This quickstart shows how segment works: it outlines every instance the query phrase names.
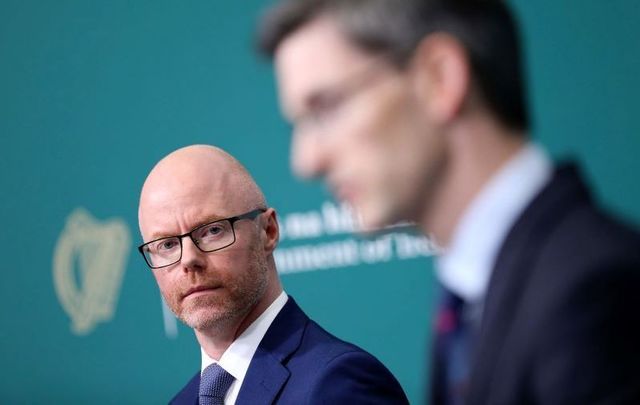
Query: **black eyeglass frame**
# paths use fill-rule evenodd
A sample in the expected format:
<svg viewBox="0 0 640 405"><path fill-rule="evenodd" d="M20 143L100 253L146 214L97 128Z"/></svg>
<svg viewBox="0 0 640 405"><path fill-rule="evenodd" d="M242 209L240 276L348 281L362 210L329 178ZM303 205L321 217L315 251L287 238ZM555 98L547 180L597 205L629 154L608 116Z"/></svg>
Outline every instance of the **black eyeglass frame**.
<svg viewBox="0 0 640 405"><path fill-rule="evenodd" d="M157 269L167 267L180 262L182 257L183 249L182 239L187 236L191 239L195 246L202 252L207 253L218 251L228 247L235 243L236 239L234 223L240 220L247 219L252 220L268 210L265 208L258 208L248 212L232 217L220 219L203 224L200 225L188 232L180 235L169 236L155 239L138 246L138 250L149 267L153 269ZM193 238L193 233L204 227L223 221L227 221L230 223L233 237L231 242L221 247L210 250L205 250L200 247L198 242ZM176 261L162 266L155 266L150 263L144 252L144 248L148 245L164 239L172 239L177 238L180 244L180 255Z"/></svg>

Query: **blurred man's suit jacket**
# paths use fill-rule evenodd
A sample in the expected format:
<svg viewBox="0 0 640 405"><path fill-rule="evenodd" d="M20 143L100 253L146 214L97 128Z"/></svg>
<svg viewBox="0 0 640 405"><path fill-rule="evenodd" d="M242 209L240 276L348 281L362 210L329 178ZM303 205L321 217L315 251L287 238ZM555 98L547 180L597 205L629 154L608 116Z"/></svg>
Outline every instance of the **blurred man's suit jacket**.
<svg viewBox="0 0 640 405"><path fill-rule="evenodd" d="M498 255L484 304L480 333L476 347L467 399L469 404L640 404L640 235L612 219L595 206L575 167L567 166L556 170L551 181L527 208L510 231Z"/></svg>

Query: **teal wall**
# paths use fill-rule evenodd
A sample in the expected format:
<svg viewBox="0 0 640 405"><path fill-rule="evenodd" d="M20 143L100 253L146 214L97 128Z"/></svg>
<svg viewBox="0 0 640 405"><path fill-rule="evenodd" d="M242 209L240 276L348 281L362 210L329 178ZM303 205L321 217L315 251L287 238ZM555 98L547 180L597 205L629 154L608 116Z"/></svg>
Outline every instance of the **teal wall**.
<svg viewBox="0 0 640 405"><path fill-rule="evenodd" d="M357 260L335 266L317 260L291 267L282 276L286 290L320 323L340 337L351 340L377 355L398 377L412 401L418 404L423 396L433 283L432 264L425 251L407 253L402 234L378 241L364 240L331 228L323 209L331 198L319 184L300 183L288 172L288 132L278 113L270 65L254 55L251 47L253 26L265 1L54 1L0 0L0 158L2 275L0 286L0 358L4 369L0 384L0 403L165 403L199 367L199 351L191 330L164 316L155 281L133 247L139 243L136 214L139 188L152 165L165 154L188 143L212 143L225 148L247 165L286 224L282 252L295 255L305 249L331 249L340 243L356 247ZM574 156L580 159L601 200L618 214L640 223L637 155L640 150L637 94L640 90L639 3L634 1L517 1L513 2L523 22L536 138L558 157ZM71 215L81 208L87 217Z"/></svg>

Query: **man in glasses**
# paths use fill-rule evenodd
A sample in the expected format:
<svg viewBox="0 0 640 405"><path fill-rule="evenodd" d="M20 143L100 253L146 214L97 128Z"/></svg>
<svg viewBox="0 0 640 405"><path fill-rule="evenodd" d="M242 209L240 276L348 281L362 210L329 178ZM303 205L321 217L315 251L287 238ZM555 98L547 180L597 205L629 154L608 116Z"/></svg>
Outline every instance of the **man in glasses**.
<svg viewBox="0 0 640 405"><path fill-rule="evenodd" d="M272 253L278 242L279 232L275 209L269 208L261 191L244 167L227 153L217 148L199 145L177 150L160 161L147 177L140 196L139 223L144 243L138 248L147 264L152 270L165 301L178 318L193 329L201 347L202 368L171 402L175 404L314 404L335 403L400 404L408 402L398 382L382 364L368 353L329 334L308 318L292 299L283 292Z"/></svg>
<svg viewBox="0 0 640 405"><path fill-rule="evenodd" d="M268 12L258 35L262 51L274 58L281 108L293 128L291 155L293 170L302 177L322 177L337 197L353 206L365 228L376 229L402 221L413 221L444 249L435 266L443 288L442 306L437 315L431 402L435 404L551 404L640 403L640 293L640 239L638 234L610 218L594 205L575 165L554 167L547 154L528 139L529 126L516 26L506 5L498 0L281 0Z"/></svg>

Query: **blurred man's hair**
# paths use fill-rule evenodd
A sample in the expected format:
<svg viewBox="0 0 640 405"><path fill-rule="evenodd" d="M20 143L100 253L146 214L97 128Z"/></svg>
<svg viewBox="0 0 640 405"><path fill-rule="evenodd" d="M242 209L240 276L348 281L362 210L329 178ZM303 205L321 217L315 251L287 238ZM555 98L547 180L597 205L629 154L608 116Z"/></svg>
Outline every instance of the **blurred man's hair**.
<svg viewBox="0 0 640 405"><path fill-rule="evenodd" d="M267 56L272 57L283 40L295 31L319 16L328 16L335 19L350 41L365 51L383 56L395 66L401 69L407 65L420 41L430 33L443 32L454 36L464 47L470 61L474 82L490 108L505 125L518 130L527 130L529 125L525 96L518 32L516 24L507 6L501 0L282 0L264 15L258 34L258 46Z"/></svg>

